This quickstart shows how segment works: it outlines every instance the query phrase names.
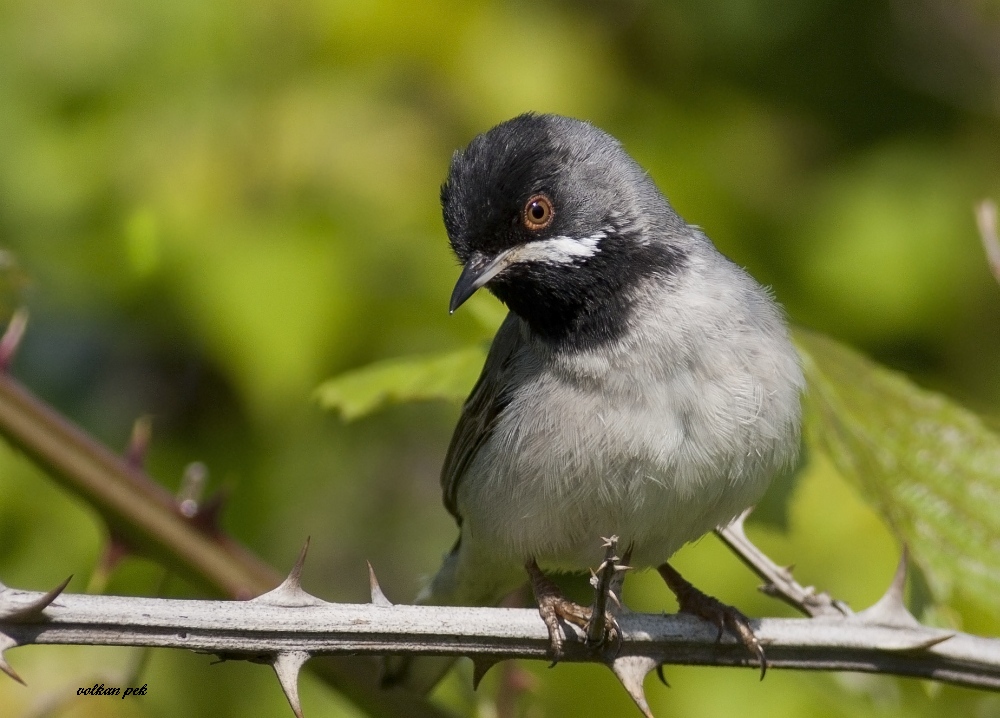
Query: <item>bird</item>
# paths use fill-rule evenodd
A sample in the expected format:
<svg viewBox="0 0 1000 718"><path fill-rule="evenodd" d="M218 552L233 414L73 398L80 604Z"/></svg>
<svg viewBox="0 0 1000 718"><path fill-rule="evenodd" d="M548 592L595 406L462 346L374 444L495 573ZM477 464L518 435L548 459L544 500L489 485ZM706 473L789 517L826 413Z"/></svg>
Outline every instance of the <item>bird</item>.
<svg viewBox="0 0 1000 718"><path fill-rule="evenodd" d="M602 537L617 536L632 568L656 568L685 610L731 631L764 662L764 654L744 615L688 584L667 562L680 547L727 523L759 501L772 479L795 468L800 444L802 373L783 312L769 291L719 251L700 228L683 221L647 173L613 137L589 122L552 114L525 113L494 126L454 153L440 196L447 238L462 268L449 303L452 314L481 287L495 295L509 310L492 342L481 375L463 407L440 476L444 504L459 526L459 538L416 602L431 605L491 606L529 580L550 635L554 660L562 651L559 621L588 622L589 611L563 597L549 578L552 572L583 572L603 560ZM447 671L452 658L395 658L386 663L383 682L427 693Z"/></svg>

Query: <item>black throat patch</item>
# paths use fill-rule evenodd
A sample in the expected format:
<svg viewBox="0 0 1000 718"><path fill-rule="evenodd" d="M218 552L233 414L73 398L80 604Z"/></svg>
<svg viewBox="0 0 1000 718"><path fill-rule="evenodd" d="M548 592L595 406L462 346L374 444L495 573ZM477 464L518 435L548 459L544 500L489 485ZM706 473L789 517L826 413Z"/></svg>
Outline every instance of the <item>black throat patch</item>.
<svg viewBox="0 0 1000 718"><path fill-rule="evenodd" d="M556 348L587 349L617 340L629 327L637 287L655 275L669 285L671 277L686 265L687 255L677 246L658 243L640 243L629 237L612 235L601 241L600 250L592 256L573 263L530 262L513 266L489 285L491 291L516 314L526 321L533 333Z"/></svg>

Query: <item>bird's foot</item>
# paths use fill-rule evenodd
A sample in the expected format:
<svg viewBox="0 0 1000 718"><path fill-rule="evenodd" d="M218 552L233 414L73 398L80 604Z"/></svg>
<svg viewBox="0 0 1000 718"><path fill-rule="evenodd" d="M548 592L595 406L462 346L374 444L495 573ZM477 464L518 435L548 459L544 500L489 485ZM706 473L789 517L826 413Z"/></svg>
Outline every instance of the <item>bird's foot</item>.
<svg viewBox="0 0 1000 718"><path fill-rule="evenodd" d="M563 657L563 637L559 623L560 619L580 627L584 632L586 644L591 648L600 649L610 644L615 647L620 646L621 630L613 610L614 606L621 609L621 589L625 572L630 570L628 563L632 550L630 545L621 559L617 556L618 536L603 539L605 558L596 571L592 571L590 582L595 591L593 605L589 607L580 606L564 597L556 584L544 575L533 558L526 565L539 612L548 629L553 656L553 665Z"/></svg>
<svg viewBox="0 0 1000 718"><path fill-rule="evenodd" d="M553 665L562 659L564 640L562 630L559 624L560 620L579 626L588 636L594 611L589 607L582 606L571 601L564 596L556 584L543 574L533 558L526 566L539 612L548 630L553 661ZM618 634L618 624L611 612L605 612L604 617L606 635L615 640Z"/></svg>
<svg viewBox="0 0 1000 718"><path fill-rule="evenodd" d="M736 608L728 605L700 591L687 581L667 562L658 567L658 571L677 598L680 612L688 613L699 617L713 624L718 630L717 641L721 639L726 628L739 639L748 650L758 658L761 669L761 679L765 676L767 666L764 650L752 629L746 616Z"/></svg>

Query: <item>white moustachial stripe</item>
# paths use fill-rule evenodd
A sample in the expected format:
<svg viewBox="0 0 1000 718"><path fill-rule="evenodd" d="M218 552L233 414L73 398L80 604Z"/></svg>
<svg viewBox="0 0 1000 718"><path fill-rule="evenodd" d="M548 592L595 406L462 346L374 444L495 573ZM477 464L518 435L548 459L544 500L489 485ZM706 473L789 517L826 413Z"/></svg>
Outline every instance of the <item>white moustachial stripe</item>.
<svg viewBox="0 0 1000 718"><path fill-rule="evenodd" d="M605 232L598 232L592 235L580 238L565 236L557 236L547 239L526 244L519 248L516 253L516 262L535 261L563 264L594 256L600 251L599 244L606 236Z"/></svg>

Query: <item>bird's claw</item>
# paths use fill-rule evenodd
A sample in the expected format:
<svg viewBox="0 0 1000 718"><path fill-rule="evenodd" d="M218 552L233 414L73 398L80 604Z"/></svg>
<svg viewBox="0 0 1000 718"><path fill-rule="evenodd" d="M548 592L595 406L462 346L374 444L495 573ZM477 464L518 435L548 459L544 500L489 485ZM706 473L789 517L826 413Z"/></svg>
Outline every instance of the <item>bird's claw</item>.
<svg viewBox="0 0 1000 718"><path fill-rule="evenodd" d="M761 669L761 680L765 677L767 666L765 652L750 625L748 618L736 608L723 603L717 599L702 592L688 582L668 564L662 564L658 570L677 598L680 612L692 614L709 622L718 629L717 641L721 641L722 636L727 628L758 659Z"/></svg>
<svg viewBox="0 0 1000 718"><path fill-rule="evenodd" d="M563 658L564 653L563 649L564 641L562 630L559 624L560 619L584 628L588 625L591 615L590 610L571 601L558 594L538 597L539 612L548 630L553 666Z"/></svg>
<svg viewBox="0 0 1000 718"><path fill-rule="evenodd" d="M716 642L720 642L727 627L731 633L742 642L749 651L757 657L761 667L761 680L766 672L766 658L763 648L753 631L746 616L739 610L699 591L696 594L681 604L679 611L697 616L715 625L718 631Z"/></svg>
<svg viewBox="0 0 1000 718"><path fill-rule="evenodd" d="M553 666L564 657L564 638L560 620L580 627L587 636L594 616L592 608L580 605L563 596L558 586L544 575L535 562L531 560L526 567L528 572L540 615L546 626L549 635ZM602 639L592 645L599 647L604 645L609 641L617 643L620 639L621 633L617 619L607 610L604 614L604 630Z"/></svg>

